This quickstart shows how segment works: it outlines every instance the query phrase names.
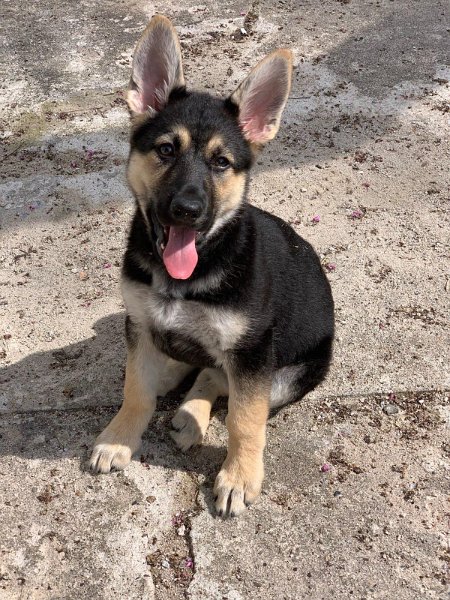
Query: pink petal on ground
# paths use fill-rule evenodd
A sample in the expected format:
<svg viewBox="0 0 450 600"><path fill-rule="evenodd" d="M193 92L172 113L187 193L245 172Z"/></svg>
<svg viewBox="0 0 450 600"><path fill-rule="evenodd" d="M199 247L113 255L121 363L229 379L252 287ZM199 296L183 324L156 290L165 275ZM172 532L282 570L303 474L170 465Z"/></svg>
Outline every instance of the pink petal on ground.
<svg viewBox="0 0 450 600"><path fill-rule="evenodd" d="M359 209L355 209L351 214L350 217L355 220L356 219L361 219L364 215L363 211Z"/></svg>

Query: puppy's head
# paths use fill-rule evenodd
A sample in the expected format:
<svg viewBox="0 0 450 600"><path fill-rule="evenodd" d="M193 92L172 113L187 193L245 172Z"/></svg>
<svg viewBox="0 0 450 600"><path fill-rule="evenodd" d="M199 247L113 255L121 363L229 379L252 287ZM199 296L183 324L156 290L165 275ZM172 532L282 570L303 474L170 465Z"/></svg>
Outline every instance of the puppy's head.
<svg viewBox="0 0 450 600"><path fill-rule="evenodd" d="M127 98L133 124L128 171L128 180L169 274L175 279L188 279L194 271L198 258L198 251L239 209L245 198L245 190L253 155L278 132L281 115L289 93L292 61L290 51L276 50L259 63L229 98L223 101L205 93L188 92L185 87L179 42L175 31L169 20L161 16L154 16L147 27L135 50L131 83Z"/></svg>

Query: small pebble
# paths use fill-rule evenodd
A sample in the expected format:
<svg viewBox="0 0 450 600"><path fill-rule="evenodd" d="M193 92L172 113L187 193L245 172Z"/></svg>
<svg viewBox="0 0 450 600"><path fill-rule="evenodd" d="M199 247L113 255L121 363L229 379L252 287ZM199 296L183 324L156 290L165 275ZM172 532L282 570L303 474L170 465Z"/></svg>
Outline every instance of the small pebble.
<svg viewBox="0 0 450 600"><path fill-rule="evenodd" d="M178 537L179 536L184 536L186 530L185 525L181 525L177 530Z"/></svg>
<svg viewBox="0 0 450 600"><path fill-rule="evenodd" d="M163 559L161 563L161 565L162 567L168 569L166 568L170 568L170 564L168 560L164 559Z"/></svg>
<svg viewBox="0 0 450 600"><path fill-rule="evenodd" d="M320 470L322 471L320 472L329 472L331 469L331 465L327 463L326 463L322 465Z"/></svg>
<svg viewBox="0 0 450 600"><path fill-rule="evenodd" d="M398 413L399 411L399 407L394 404L388 404L383 407L383 411L388 415L393 415Z"/></svg>
<svg viewBox="0 0 450 600"><path fill-rule="evenodd" d="M336 490L333 495L335 496L333 497L338 497L342 496L342 492L338 490Z"/></svg>

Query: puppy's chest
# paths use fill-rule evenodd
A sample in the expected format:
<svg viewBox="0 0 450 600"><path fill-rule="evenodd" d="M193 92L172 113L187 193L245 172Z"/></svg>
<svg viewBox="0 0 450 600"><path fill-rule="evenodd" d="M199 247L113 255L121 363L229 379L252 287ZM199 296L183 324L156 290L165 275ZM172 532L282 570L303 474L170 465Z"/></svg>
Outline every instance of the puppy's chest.
<svg viewBox="0 0 450 600"><path fill-rule="evenodd" d="M124 293L127 309L131 317L150 327L153 333L154 340L161 350L178 360L202 366L221 366L224 361L226 352L234 349L239 341L245 334L248 328L247 319L243 314L230 309L213 306L196 301L168 297L150 288L130 294Z"/></svg>

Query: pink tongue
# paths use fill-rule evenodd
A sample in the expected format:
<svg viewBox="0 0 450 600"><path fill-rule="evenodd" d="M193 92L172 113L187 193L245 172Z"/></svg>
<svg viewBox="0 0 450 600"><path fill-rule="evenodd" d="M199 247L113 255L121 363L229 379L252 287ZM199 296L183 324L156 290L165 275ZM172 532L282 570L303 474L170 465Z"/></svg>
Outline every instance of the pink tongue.
<svg viewBox="0 0 450 600"><path fill-rule="evenodd" d="M195 230L182 227L177 227L173 226L169 228L169 238L163 253L163 260L169 274L176 279L188 279L193 272L198 261L198 257L195 245Z"/></svg>

